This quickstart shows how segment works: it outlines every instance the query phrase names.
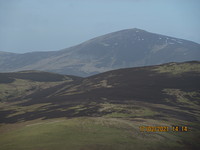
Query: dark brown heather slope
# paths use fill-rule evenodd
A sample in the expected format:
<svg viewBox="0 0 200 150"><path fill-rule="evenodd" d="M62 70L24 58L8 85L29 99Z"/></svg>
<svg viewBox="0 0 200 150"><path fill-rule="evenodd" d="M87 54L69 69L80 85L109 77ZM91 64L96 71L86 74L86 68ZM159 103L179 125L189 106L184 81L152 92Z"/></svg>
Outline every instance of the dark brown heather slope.
<svg viewBox="0 0 200 150"><path fill-rule="evenodd" d="M170 63L157 66L122 69L107 72L86 78L72 77L48 73L31 71L27 72L1 74L8 82L1 82L0 85L1 98L0 103L0 131L2 135L0 140L4 149L51 149L66 149L65 144L81 145L77 150L83 149L92 150L106 149L108 150L117 148L116 143L124 146L119 148L120 150L129 149L145 149L158 150L162 149L171 150L184 150L199 149L200 131L200 62L186 62L184 63ZM153 127L169 127L169 131L163 132L144 132L140 130L142 126ZM172 131L173 126L180 127L178 131ZM181 131L182 127L187 127L188 131ZM26 142L31 145L27 147L23 147ZM86 147L80 144L86 142ZM148 147L141 148L144 144ZM6 98L10 96L11 94L13 98ZM108 143L102 141L104 138ZM19 139L19 143L15 141ZM26 91L24 96L23 91ZM72 143L70 139L74 140ZM28 92L31 88L31 92Z"/></svg>
<svg viewBox="0 0 200 150"><path fill-rule="evenodd" d="M35 111L12 116L7 118L10 113L16 113L17 111L12 109L0 111L1 116L1 122L16 122L23 118L25 120L30 120L40 118L74 117L79 116L101 116L112 112L99 112L102 103L124 104L135 103L140 106L146 106L156 111L162 112L169 115L187 120L198 120L191 113L196 112L199 107L200 89L200 62L187 62L185 63L171 63L157 66L133 68L123 69L111 71L97 75L82 79L75 80L71 82L63 82L52 87L41 90L41 89L24 97L20 100L18 97L18 102L16 106L27 108L40 105L45 105ZM174 107L179 108L182 112L151 106L156 104L168 107ZM84 105L80 112L78 114L75 108L71 109L71 107L75 107L77 105ZM183 112L188 110L190 113ZM95 105L90 103L96 103Z"/></svg>
<svg viewBox="0 0 200 150"><path fill-rule="evenodd" d="M50 101L54 103L64 101L101 101L106 99L111 100L121 100L119 101L127 100L131 100L146 101L154 103L165 103L166 93L162 90L167 89L178 89L182 90L186 92L192 91L196 91L200 89L200 75L199 71L200 63L198 62L190 62L186 63L171 63L163 65L155 66L124 69L116 70L89 77L78 81L79 82L65 83L60 88L60 86L45 90L46 95L51 94L52 96L45 98L41 96L44 91L39 92L29 96L30 99L33 95L36 98L27 102L28 103L37 103ZM49 91L54 91L54 93L48 92ZM59 99L56 102L55 99Z"/></svg>

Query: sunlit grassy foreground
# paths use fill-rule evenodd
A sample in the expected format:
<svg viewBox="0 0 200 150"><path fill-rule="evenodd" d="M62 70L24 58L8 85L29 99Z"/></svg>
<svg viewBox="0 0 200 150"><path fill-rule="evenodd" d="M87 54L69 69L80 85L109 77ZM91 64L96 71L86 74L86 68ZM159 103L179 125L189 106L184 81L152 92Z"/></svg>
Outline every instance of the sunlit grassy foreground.
<svg viewBox="0 0 200 150"><path fill-rule="evenodd" d="M18 127L12 128L10 126L11 130L1 134L0 137L0 149L3 150L53 150L57 149L62 150L103 150L101 149L110 150L117 150L150 149L158 149L162 147L162 149L180 149L185 144L180 141L180 136L182 137L191 138L191 133L184 133L162 132L141 132L138 127L143 124L147 125L147 124L151 125L160 123L149 119L150 120L137 119L134 121L126 120L118 118L108 118L98 117L94 118L92 117L88 118L84 117L85 118L63 119L55 119L43 121L36 122L22 123L18 123Z"/></svg>

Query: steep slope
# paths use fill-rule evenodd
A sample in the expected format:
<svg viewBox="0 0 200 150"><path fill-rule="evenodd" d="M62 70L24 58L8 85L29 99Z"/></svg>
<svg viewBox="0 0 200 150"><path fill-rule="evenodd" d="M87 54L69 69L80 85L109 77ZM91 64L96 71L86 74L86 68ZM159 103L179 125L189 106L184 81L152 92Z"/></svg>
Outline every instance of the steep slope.
<svg viewBox="0 0 200 150"><path fill-rule="evenodd" d="M142 30L134 28L111 33L95 38L73 47L68 48L63 50L51 52L37 52L21 54L10 54L6 57L5 54L0 54L0 71L3 72L11 71L30 70L37 70L50 71L59 73L64 74L68 74L80 76L87 76L115 69L131 67L153 65L160 64L168 62L179 62L195 60L200 60L200 44L185 40L157 34L152 33Z"/></svg>

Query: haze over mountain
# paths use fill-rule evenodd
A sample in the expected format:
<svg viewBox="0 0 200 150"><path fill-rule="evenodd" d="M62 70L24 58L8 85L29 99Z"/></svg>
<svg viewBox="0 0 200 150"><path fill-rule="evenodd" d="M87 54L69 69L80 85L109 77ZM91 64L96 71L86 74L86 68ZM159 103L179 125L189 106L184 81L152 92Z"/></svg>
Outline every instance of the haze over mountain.
<svg viewBox="0 0 200 150"><path fill-rule="evenodd" d="M115 69L131 67L142 66L155 65L170 62L179 62L196 60L200 60L200 44L185 40L158 34L151 33L140 29L135 28L133 29L128 29L115 32L104 35L87 41L78 45L58 51L46 52L35 52L20 54L12 53L0 52L0 72L6 72L28 70L37 70L54 72L64 74L74 75L81 76L88 76L99 73Z"/></svg>

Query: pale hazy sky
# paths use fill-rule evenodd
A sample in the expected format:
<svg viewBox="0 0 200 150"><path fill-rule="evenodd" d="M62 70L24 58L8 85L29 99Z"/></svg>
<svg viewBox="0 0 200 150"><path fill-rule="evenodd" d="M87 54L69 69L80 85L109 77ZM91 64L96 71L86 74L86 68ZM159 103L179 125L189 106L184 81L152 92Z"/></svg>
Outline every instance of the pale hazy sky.
<svg viewBox="0 0 200 150"><path fill-rule="evenodd" d="M92 38L108 33L124 29L134 28L138 28L153 32L185 39L194 41L200 44L200 0L0 0L0 51L16 52L19 53L34 51L45 51L58 50L78 44Z"/></svg>

